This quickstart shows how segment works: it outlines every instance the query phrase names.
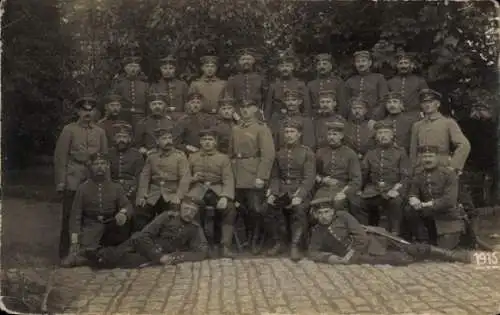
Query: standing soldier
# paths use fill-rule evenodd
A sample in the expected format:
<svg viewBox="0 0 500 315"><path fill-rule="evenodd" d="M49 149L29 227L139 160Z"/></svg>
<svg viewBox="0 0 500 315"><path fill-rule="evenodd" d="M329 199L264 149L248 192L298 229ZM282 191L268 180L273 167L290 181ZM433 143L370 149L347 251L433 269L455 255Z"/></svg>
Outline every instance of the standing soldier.
<svg viewBox="0 0 500 315"><path fill-rule="evenodd" d="M82 254L85 250L92 249L96 249L102 245L104 236L112 231L125 236L118 244L126 240L129 236L120 231L123 225L128 221L132 214L133 208L124 191L120 184L113 182L109 177L109 163L108 156L100 153L96 153L91 156L87 166L90 168L90 178L79 186L73 202L70 220L71 242L71 254L61 263L65 267L71 267L84 263L85 259Z"/></svg>
<svg viewBox="0 0 500 315"><path fill-rule="evenodd" d="M400 93L407 112L419 117L420 115L420 111L419 92L424 89L428 88L427 84L424 78L416 75L412 73L415 67L412 55L408 53L400 53L397 57L397 62L396 66L397 70L397 75L392 78L388 81L388 87L390 91L396 92Z"/></svg>
<svg viewBox="0 0 500 315"><path fill-rule="evenodd" d="M174 147L172 129L159 128L155 132L159 150L148 156L143 169L139 177L139 185L137 193L136 204L139 208L133 223L133 231L139 231L157 215L165 211L177 210L180 202L186 193L188 188L185 183L189 182L186 178L189 174L188 160L185 154Z"/></svg>
<svg viewBox="0 0 500 315"><path fill-rule="evenodd" d="M375 125L377 145L374 149L368 151L362 162L363 185L363 189L359 203L362 211L355 211L359 214L363 213L368 215L368 225L379 225L380 215L379 209L386 211L388 220L388 230L397 236L400 232L400 228L402 217L403 198L407 190L409 171L409 161L406 152L401 148L394 145L393 138L393 125L389 122L378 121ZM357 219L363 223L364 218Z"/></svg>
<svg viewBox="0 0 500 315"><path fill-rule="evenodd" d="M307 116L311 117L311 106L309 96L307 92L307 88L304 82L294 77L294 72L298 64L298 60L293 54L285 54L280 57L278 67L279 75L280 77L273 83L272 83L268 92L264 109L264 113L266 120L270 121L272 116L280 113L283 107L285 98L285 90L292 90L299 91L304 97L302 108L299 108L300 112Z"/></svg>
<svg viewBox="0 0 500 315"><path fill-rule="evenodd" d="M322 114L320 103L321 92L325 90L333 91L334 101L339 107L343 109L346 107L345 90L345 86L343 80L332 73L332 55L324 53L326 54L318 54L315 59L316 61L316 69L318 74L318 78L309 82L307 85L310 97L313 114L314 117L319 116Z"/></svg>
<svg viewBox="0 0 500 315"><path fill-rule="evenodd" d="M237 53L239 57L238 62L240 73L230 77L225 88L224 95L234 98L238 105L244 100L252 99L256 101L260 108L262 108L264 101L264 96L266 95L267 85L265 77L258 73L254 70L257 54L252 48L244 48ZM237 108L237 112L239 112L239 108Z"/></svg>
<svg viewBox="0 0 500 315"><path fill-rule="evenodd" d="M220 79L216 76L218 64L218 58L215 56L205 56L200 59L201 63L201 68L202 74L201 78L192 82L188 92L200 93L203 97L205 102L202 111L212 115L216 115L218 110L218 102L226 85L226 81Z"/></svg>
<svg viewBox="0 0 500 315"><path fill-rule="evenodd" d="M359 159L361 160L368 150L374 146L373 135L374 137L373 129L369 127L369 122L366 116L367 114L367 103L364 99L358 98L354 98L350 100L350 106L351 110L349 118L346 123L345 134L345 138L346 144L354 150L357 154Z"/></svg>
<svg viewBox="0 0 500 315"><path fill-rule="evenodd" d="M394 92L389 92L383 102L385 103L385 108L388 114L383 121L389 122L393 125L394 141L399 147L404 148L408 155L409 154L411 135L411 131L414 123L419 120L419 116L415 115L415 113L409 113L405 111L405 107L400 93Z"/></svg>
<svg viewBox="0 0 500 315"><path fill-rule="evenodd" d="M165 95L160 93L154 93L149 95L149 106L151 114L139 121L135 130L135 146L138 147L141 154L148 155L152 153L156 149L157 143L155 136L155 130L159 128L171 128L175 125L173 119L169 116L165 115L165 108L166 106Z"/></svg>
<svg viewBox="0 0 500 315"><path fill-rule="evenodd" d="M316 164L317 174L316 178L317 188L313 199L320 198L333 197L337 204L337 209L346 209L346 202L351 205L356 193L360 190L362 181L361 174L360 163L356 153L350 148L343 144L345 123L341 120L328 123L327 140L328 144L318 149L316 153Z"/></svg>
<svg viewBox="0 0 500 315"><path fill-rule="evenodd" d="M457 204L458 192L458 178L456 172L447 168L441 164L440 148L436 146L419 146L420 158L423 170L414 175L409 193L409 203L413 210L408 212L412 227L418 227L423 223L427 229L430 243L448 249L454 249L459 245L464 226L462 219L462 214ZM422 238L416 231L417 239Z"/></svg>
<svg viewBox="0 0 500 315"><path fill-rule="evenodd" d="M272 171L270 186L270 194L267 201L270 206L266 215L267 220L266 229L269 235L271 235L274 246L268 251L268 255L274 255L278 254L282 246L281 237L281 231L279 222L283 222L281 218L285 219L287 231L291 231L291 247L290 256L292 260L296 261L300 260L300 256L299 247L307 232L309 203L314 185L316 173L315 166L316 163L313 151L309 148L300 144L300 139L302 127L300 122L290 121L288 125L284 127L285 144L278 152Z"/></svg>
<svg viewBox="0 0 500 315"><path fill-rule="evenodd" d="M125 116L124 118L122 111L122 106L123 100L120 95L111 93L107 95L104 99L104 104L105 114L103 118L98 122L98 126L105 130L108 142L108 144L112 144L114 141L114 131L113 126L117 121L124 120Z"/></svg>
<svg viewBox="0 0 500 315"><path fill-rule="evenodd" d="M443 116L439 111L441 95L438 92L428 89L420 91L420 100L424 118L413 125L411 134L410 157L413 167L418 167L420 163L417 154L417 148L421 146L437 146L440 164L460 173L470 152L470 144L468 140L464 135L455 120Z"/></svg>
<svg viewBox="0 0 500 315"><path fill-rule="evenodd" d="M218 137L218 150L222 153L227 154L229 149L229 145L233 128L237 123L234 115L235 113L235 101L231 96L226 96L219 101L219 113L215 125L215 129L217 133Z"/></svg>
<svg viewBox="0 0 500 315"><path fill-rule="evenodd" d="M351 77L346 81L346 99L348 100L355 96L360 97L366 100L368 113L367 116L370 122L370 127L372 127L376 120L379 120L383 118L383 109L378 106L379 103L388 92L387 82L382 74L371 72L372 61L371 54L367 51L359 51L354 53L354 63L358 74ZM347 106L341 110L341 112L346 118L349 111Z"/></svg>
<svg viewBox="0 0 500 315"><path fill-rule="evenodd" d="M309 116L306 116L300 112L300 108L303 103L304 95L298 90L286 90L284 93L284 98L285 108L282 108L281 113L273 116L270 125L273 133L275 146L277 147L281 147L285 144L284 135L284 127L291 120L299 121L303 127L301 134L302 136L301 143L311 148L315 148L315 139L314 128L312 120Z"/></svg>
<svg viewBox="0 0 500 315"><path fill-rule="evenodd" d="M241 123L233 127L232 137L230 143L229 152L233 165L233 172L235 176L236 200L243 205L247 212L244 218L248 239L253 248L252 249L253 253L258 253L257 241L259 236L258 234L262 220L262 210L265 199L265 190L270 176L271 170L275 156L275 148L271 132L265 123L257 119L258 107L256 101L250 100L248 101L243 101L241 105L241 113L242 119Z"/></svg>
<svg viewBox="0 0 500 315"><path fill-rule="evenodd" d="M69 124L64 127L57 141L54 153L54 165L56 185L56 191L63 194L62 217L62 222L59 249L59 257L64 259L68 254L70 243L70 234L69 229L71 210L74 197L78 187L87 177L87 172L86 165L91 155L95 153L108 153L108 144L105 131L92 122L93 112L96 106L96 100L92 97L86 96L76 101L75 106L78 111L79 120Z"/></svg>
<svg viewBox="0 0 500 315"><path fill-rule="evenodd" d="M122 105L122 109L126 118L132 125L135 130L137 122L146 116L147 106L147 98L148 84L145 75L142 73L140 65L141 58L136 56L130 56L125 58L124 59L124 65L125 77L118 78L118 80L113 83L113 91L123 97L127 102Z"/></svg>
<svg viewBox="0 0 500 315"><path fill-rule="evenodd" d="M338 106L335 95L335 91L331 90L323 90L319 91L317 99L318 99L319 108L316 116L314 119L314 123L315 131L314 133L316 141L316 149L323 147L328 145L327 137L328 129L327 125L332 122L337 121L346 121L342 116L338 115L336 110Z"/></svg>
<svg viewBox="0 0 500 315"><path fill-rule="evenodd" d="M233 254L231 251L234 224L236 213L234 202L234 195L235 191L234 180L234 176L230 159L226 154L220 153L217 149L217 135L215 130L205 129L200 132L200 146L201 150L190 155L189 160L190 176L191 174L190 190L187 195L202 205L200 215L202 227L205 228L209 207L215 210L213 219L214 227L214 238L216 242L220 242L221 256L228 258L233 258ZM221 239L217 238L221 235Z"/></svg>
<svg viewBox="0 0 500 315"><path fill-rule="evenodd" d="M171 55L161 59L161 63L160 70L163 78L158 82L153 84L150 88L150 93L161 93L165 95L166 103L166 112L175 120L179 119L185 111L184 106L186 102L188 91L188 85L183 81L176 78L176 71L177 61L175 57Z"/></svg>

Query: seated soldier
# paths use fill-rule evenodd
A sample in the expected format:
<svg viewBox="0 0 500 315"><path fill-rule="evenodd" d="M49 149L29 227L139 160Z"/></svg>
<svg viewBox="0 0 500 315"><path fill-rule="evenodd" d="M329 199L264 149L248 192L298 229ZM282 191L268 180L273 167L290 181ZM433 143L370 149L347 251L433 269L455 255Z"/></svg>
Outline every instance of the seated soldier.
<svg viewBox="0 0 500 315"><path fill-rule="evenodd" d="M314 119L316 143L316 148L312 149L318 149L324 146L328 145L327 137L328 129L327 125L334 121L344 121L345 119L337 113L337 106L335 94L335 91L327 90L319 91L318 96L319 108Z"/></svg>
<svg viewBox="0 0 500 315"><path fill-rule="evenodd" d="M99 268L134 268L160 264L167 265L173 265L184 262L193 261L200 261L206 258L208 250L206 238L200 225L193 220L197 214L198 207L192 200L184 199L180 206L180 214L173 217L167 212L162 213L140 231L136 233L126 241L119 245L114 247L104 247L97 250L87 252L86 254L92 267Z"/></svg>
<svg viewBox="0 0 500 315"><path fill-rule="evenodd" d="M182 184L186 182L185 176L189 176L189 167L186 155L181 151L175 149L172 134L172 129L164 129L160 128L155 131L158 145L158 151L148 156L143 169L139 177L139 185L135 204L139 207L133 221L133 231L139 231L157 215L165 211L176 211L188 188L186 185Z"/></svg>
<svg viewBox="0 0 500 315"><path fill-rule="evenodd" d="M311 201L311 207L316 208L314 212L318 223L313 229L309 246L309 259L318 262L333 264L373 264L406 265L414 262L428 259L439 261L471 263L471 253L465 251L461 252L448 250L425 244L412 244L390 233L383 228L361 225L352 215L345 211L337 212L334 208L331 198L324 198Z"/></svg>
<svg viewBox="0 0 500 315"><path fill-rule="evenodd" d="M207 213L210 210L215 210L213 218L214 228L214 240L221 243L220 249L222 257L232 258L231 246L233 235L233 229L236 213L234 204L235 184L231 161L227 155L220 153L217 149L217 138L216 131L211 129L200 130L200 146L201 150L192 154L189 158L190 178L190 190L186 196L192 198L201 205L200 217L203 229L206 227Z"/></svg>
<svg viewBox="0 0 500 315"><path fill-rule="evenodd" d="M84 182L78 187L72 207L70 221L71 243L70 253L62 262L62 266L67 267L76 266L85 263L86 260L82 253L86 250L100 247L102 243L107 241L103 238L106 234L113 235L114 233L125 234L120 232L121 227L129 220L133 212L133 208L124 191L121 185L112 181L109 177L109 161L107 155L98 153L91 156L89 162L90 178ZM123 242L128 236L119 242Z"/></svg>

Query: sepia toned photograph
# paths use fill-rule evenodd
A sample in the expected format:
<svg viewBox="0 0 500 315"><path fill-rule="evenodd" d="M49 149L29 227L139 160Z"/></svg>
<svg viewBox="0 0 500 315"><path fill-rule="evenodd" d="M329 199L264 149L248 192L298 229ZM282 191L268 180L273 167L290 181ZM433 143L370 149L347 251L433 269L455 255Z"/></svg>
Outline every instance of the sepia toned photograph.
<svg viewBox="0 0 500 315"><path fill-rule="evenodd" d="M358 315L469 315L500 314L500 128L498 124L500 111L500 10L493 1L128 0L2 0L1 5L1 141L1 281L0 309L8 314L327 315L347 314Z"/></svg>

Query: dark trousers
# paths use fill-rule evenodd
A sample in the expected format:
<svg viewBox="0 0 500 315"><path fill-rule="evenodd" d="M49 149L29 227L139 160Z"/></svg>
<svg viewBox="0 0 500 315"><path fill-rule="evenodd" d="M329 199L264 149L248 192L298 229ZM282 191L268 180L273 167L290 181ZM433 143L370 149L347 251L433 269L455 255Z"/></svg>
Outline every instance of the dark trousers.
<svg viewBox="0 0 500 315"><path fill-rule="evenodd" d="M377 197L362 199L360 203L363 211L365 212L368 218L368 225L378 226L380 221L381 213L380 209L386 213L388 221L388 225L387 229L391 232L399 234L403 213L402 209L403 202L401 197L391 198L386 199L381 196L375 196Z"/></svg>
<svg viewBox="0 0 500 315"><path fill-rule="evenodd" d="M262 224L263 218L262 214L264 210L265 196L265 191L260 189L236 189L236 196L235 200L239 202L242 209L243 214L243 218L246 231L247 241L250 242L252 238L256 238L260 237L260 231L262 228Z"/></svg>
<svg viewBox="0 0 500 315"><path fill-rule="evenodd" d="M304 233L305 235L308 224L308 218L309 202L303 202L302 204L288 208L278 208L270 205L265 215L265 230L274 243L286 241L287 243L298 246L303 239Z"/></svg>
<svg viewBox="0 0 500 315"><path fill-rule="evenodd" d="M200 208L200 223L205 232L205 235L212 235L210 242L212 244L222 244L230 246L232 240L232 228L233 228L236 216L236 210L233 201L229 200L225 209L219 209L207 207L203 205ZM213 233L209 233L207 224L210 216L213 224ZM226 231L229 231L231 234L227 236ZM230 229L227 227L231 227Z"/></svg>
<svg viewBox="0 0 500 315"><path fill-rule="evenodd" d="M137 209L135 214L132 220L132 224L131 233L140 231L159 214L165 211L174 210L178 210L178 206L166 201L161 197L159 199L153 206L149 205Z"/></svg>
<svg viewBox="0 0 500 315"><path fill-rule="evenodd" d="M60 232L59 251L59 258L63 258L68 255L71 243L71 238L69 228L71 213L72 206L76 191L66 190L63 193L62 211Z"/></svg>

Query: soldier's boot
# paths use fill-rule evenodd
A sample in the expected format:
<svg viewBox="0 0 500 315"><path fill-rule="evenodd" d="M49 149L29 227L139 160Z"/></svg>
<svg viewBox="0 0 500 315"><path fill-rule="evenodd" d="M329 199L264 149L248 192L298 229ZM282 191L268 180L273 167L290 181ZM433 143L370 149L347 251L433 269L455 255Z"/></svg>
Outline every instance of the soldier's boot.
<svg viewBox="0 0 500 315"><path fill-rule="evenodd" d="M460 250L451 250L445 249L430 245L429 248L429 258L439 260L450 262L459 262L467 264L472 263L472 256L470 251Z"/></svg>
<svg viewBox="0 0 500 315"><path fill-rule="evenodd" d="M290 252L290 259L293 261L298 261L302 258L301 255L299 248L301 239L302 239L303 233L303 229L304 228L300 227L294 230L292 236Z"/></svg>
<svg viewBox="0 0 500 315"><path fill-rule="evenodd" d="M253 233L251 243L251 251L253 255L257 255L259 254L261 250L260 243L260 224L258 223L256 223Z"/></svg>
<svg viewBox="0 0 500 315"><path fill-rule="evenodd" d="M236 255L231 251L231 247L233 235L234 227L231 225L223 225L222 228L221 256L225 258L229 258L233 259Z"/></svg>
<svg viewBox="0 0 500 315"><path fill-rule="evenodd" d="M274 256L278 255L281 252L282 248L282 244L280 240L276 241L275 245L268 250L266 251L266 255L269 256Z"/></svg>
<svg viewBox="0 0 500 315"><path fill-rule="evenodd" d="M64 268L69 268L81 266L85 265L88 262L86 258L80 253L71 253L61 261L60 265Z"/></svg>

